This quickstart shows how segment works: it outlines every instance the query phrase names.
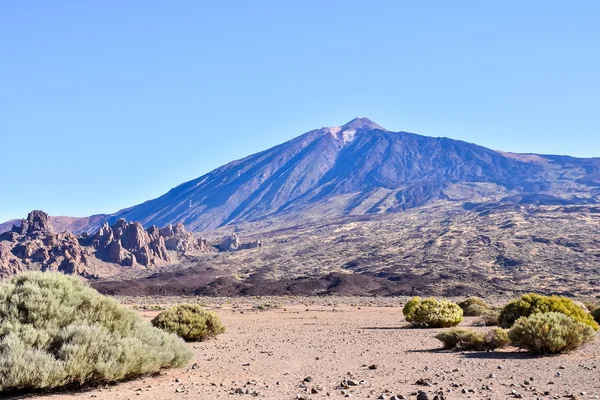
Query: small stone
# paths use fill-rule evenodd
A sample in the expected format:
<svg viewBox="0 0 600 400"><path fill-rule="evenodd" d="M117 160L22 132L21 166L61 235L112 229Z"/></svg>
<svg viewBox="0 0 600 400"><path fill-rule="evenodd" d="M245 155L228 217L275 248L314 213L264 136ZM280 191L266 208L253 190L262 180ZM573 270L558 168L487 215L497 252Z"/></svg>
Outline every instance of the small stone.
<svg viewBox="0 0 600 400"><path fill-rule="evenodd" d="M378 365L374 364L372 366L371 364L368 368L368 369L373 370L374 370L378 369Z"/></svg>
<svg viewBox="0 0 600 400"><path fill-rule="evenodd" d="M425 386L432 386L432 384L430 380L428 379L420 378L420 379L416 381L417 386L418 385Z"/></svg>
<svg viewBox="0 0 600 400"><path fill-rule="evenodd" d="M427 393L420 391L417 395L417 400L429 400Z"/></svg>

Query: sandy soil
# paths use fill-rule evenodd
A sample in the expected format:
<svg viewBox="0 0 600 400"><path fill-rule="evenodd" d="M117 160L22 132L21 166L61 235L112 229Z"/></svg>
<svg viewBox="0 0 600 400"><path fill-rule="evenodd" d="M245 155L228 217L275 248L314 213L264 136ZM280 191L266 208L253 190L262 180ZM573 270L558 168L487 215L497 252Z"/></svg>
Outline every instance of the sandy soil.
<svg viewBox="0 0 600 400"><path fill-rule="evenodd" d="M442 391L446 399L501 399L517 397L516 393L527 399L600 398L599 363L600 341L576 353L552 357L532 357L514 350L492 353L439 351L439 341L433 338L437 330L407 329L400 307L363 307L296 304L262 311L248 305L239 307L225 305L217 310L228 331L214 340L189 345L194 349L194 358L187 369L166 371L156 376L85 391L21 397L58 400L95 399L144 399L159 400L182 399L224 399L257 397L267 399L297 399L344 398L346 393L357 399L375 399L387 392L410 399L416 399L417 391L426 391L432 400L436 392ZM347 389L340 388L342 381L350 379L358 384ZM421 378L431 381L431 387L415 384ZM157 313L144 311L144 316L149 318ZM462 325L470 325L474 319L467 319Z"/></svg>

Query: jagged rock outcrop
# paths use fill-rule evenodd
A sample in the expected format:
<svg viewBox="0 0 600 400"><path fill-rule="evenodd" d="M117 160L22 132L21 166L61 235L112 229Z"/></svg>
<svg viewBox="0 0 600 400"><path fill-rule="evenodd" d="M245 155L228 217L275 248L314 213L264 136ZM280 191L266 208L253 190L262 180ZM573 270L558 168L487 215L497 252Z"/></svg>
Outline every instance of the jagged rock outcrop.
<svg viewBox="0 0 600 400"><path fill-rule="evenodd" d="M166 248L164 240L161 236L158 228L154 225L146 231L140 223L136 222L128 222L123 219L119 219L113 226L109 226L106 222L94 236L92 243L93 247L98 251L101 256L107 257L110 262L116 263L122 266L131 266L137 263L146 266L153 264L158 264L162 261L167 262L171 260Z"/></svg>
<svg viewBox="0 0 600 400"><path fill-rule="evenodd" d="M185 253L196 251L204 252L209 251L210 247L205 239L195 239L193 233L186 230L183 224L179 222L175 225L169 224L165 227L160 229L160 234L164 239L165 245L168 250L179 251Z"/></svg>
<svg viewBox="0 0 600 400"><path fill-rule="evenodd" d="M228 252L240 250L251 249L255 248L262 247L262 243L258 240L245 243L242 242L239 236L235 232L231 235L225 236L222 240L218 247L220 252Z"/></svg>
<svg viewBox="0 0 600 400"><path fill-rule="evenodd" d="M54 233L50 220L50 216L42 211L38 210L34 210L29 214L27 218L22 220L20 226L13 226L12 232L16 233L20 235L28 235L30 236L39 233L43 234L50 233Z"/></svg>
<svg viewBox="0 0 600 400"><path fill-rule="evenodd" d="M26 270L58 271L68 274L76 274L89 278L112 275L119 272L120 267L139 268L147 268L173 261L175 252L183 254L195 251L210 251L207 241L197 239L180 224L163 228L152 226L146 231L139 222L129 222L121 218L112 226L105 222L93 236L85 233L78 237L68 232L54 233L49 216L42 211L36 211L30 213L27 218L22 220L20 226L13 226L12 230L0 235L0 276L6 276Z"/></svg>
<svg viewBox="0 0 600 400"><path fill-rule="evenodd" d="M88 277L95 275L86 269L87 263L87 257L76 236L67 232L56 234L53 230L49 216L42 211L36 210L30 213L27 218L22 220L20 226L14 226L11 231L0 235L0 276L13 274L21 271L35 268L50 271L58 271L69 274L76 274Z"/></svg>

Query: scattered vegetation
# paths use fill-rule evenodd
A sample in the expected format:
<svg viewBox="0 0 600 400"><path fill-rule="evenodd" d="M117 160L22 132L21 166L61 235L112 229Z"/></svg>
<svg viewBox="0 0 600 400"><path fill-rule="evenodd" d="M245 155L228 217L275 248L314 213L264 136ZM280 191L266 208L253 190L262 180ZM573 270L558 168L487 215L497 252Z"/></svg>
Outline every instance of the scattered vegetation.
<svg viewBox="0 0 600 400"><path fill-rule="evenodd" d="M489 351L509 346L509 341L508 334L505 329L496 328L486 333L464 328L452 328L436 335L435 338L439 340L443 343L445 349L454 350L462 350Z"/></svg>
<svg viewBox="0 0 600 400"><path fill-rule="evenodd" d="M268 302L266 303L261 303L254 306L254 308L259 309L257 310L265 311L271 309L278 308L278 305L274 303Z"/></svg>
<svg viewBox="0 0 600 400"><path fill-rule="evenodd" d="M508 332L507 330L500 328L494 328L486 333L484 341L485 346L487 350L495 350L495 349L508 347L511 344Z"/></svg>
<svg viewBox="0 0 600 400"><path fill-rule="evenodd" d="M474 324L474 325L479 326L494 326L498 325L498 322L499 312L494 310L488 310L480 316L480 317Z"/></svg>
<svg viewBox="0 0 600 400"><path fill-rule="evenodd" d="M463 311L463 316L481 316L490 310L490 308L486 302L480 298L476 297L470 297L468 298L457 303L457 304Z"/></svg>
<svg viewBox="0 0 600 400"><path fill-rule="evenodd" d="M536 354L553 354L569 352L580 348L587 343L593 341L595 337L595 333L593 328L587 324L576 320L560 312L549 312L545 313L536 313L532 314L528 317L522 317L518 319L509 333L509 338L514 346L524 349Z"/></svg>
<svg viewBox="0 0 600 400"><path fill-rule="evenodd" d="M463 319L463 310L456 304L446 300L437 300L433 298L429 298L421 300L419 297L414 297L404 306L403 311L406 321L410 322L413 326L431 328L435 328L450 327L458 325Z"/></svg>
<svg viewBox="0 0 600 400"><path fill-rule="evenodd" d="M187 341L204 341L224 332L225 329L216 313L207 311L199 305L185 304L175 306L161 313L152 320L152 324L156 327L177 335Z"/></svg>
<svg viewBox="0 0 600 400"><path fill-rule="evenodd" d="M135 305L132 307L134 310L141 311L161 311L165 310L165 307L158 305Z"/></svg>
<svg viewBox="0 0 600 400"><path fill-rule="evenodd" d="M164 368L179 367L187 363L191 357L191 353L181 339L154 328L132 311L127 309L116 301L101 295L74 277L69 277L59 273L30 272L13 277L0 283L0 391L48 389L76 385L87 385L118 381L156 372Z"/></svg>
<svg viewBox="0 0 600 400"><path fill-rule="evenodd" d="M505 306L500 313L498 320L500 326L504 328L509 328L521 317L527 317L533 314L555 312L561 313L570 317L574 320L588 325L595 330L599 330L599 325L589 313L569 298L556 296L546 296L535 294L526 294L520 298L512 301Z"/></svg>

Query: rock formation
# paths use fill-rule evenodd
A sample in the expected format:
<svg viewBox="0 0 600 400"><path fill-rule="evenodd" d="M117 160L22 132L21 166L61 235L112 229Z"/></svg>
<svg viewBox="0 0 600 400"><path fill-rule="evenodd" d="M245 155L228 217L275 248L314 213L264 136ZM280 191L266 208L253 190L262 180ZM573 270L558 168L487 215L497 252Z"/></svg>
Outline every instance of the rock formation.
<svg viewBox="0 0 600 400"><path fill-rule="evenodd" d="M44 234L49 233L54 233L52 226L50 222L50 218L47 214L42 211L38 210L34 210L29 214L27 218L22 220L20 226L13 226L12 231L20 235L35 235L36 233L40 233Z"/></svg>
<svg viewBox="0 0 600 400"><path fill-rule="evenodd" d="M187 231L182 223L179 222L175 225L169 224L160 230L160 234L164 239L167 250L176 251L187 253L194 251L199 251L204 252L209 251L209 246L206 240L200 239L195 239L193 234Z"/></svg>
<svg viewBox="0 0 600 400"><path fill-rule="evenodd" d="M122 266L132 266L136 263L146 266L158 264L162 262L172 261L166 249L164 240L161 236L157 227L153 226L146 231L140 223L136 222L128 222L123 219L119 219L113 226L109 226L106 222L103 225L93 237L92 244L101 257L105 257L111 262L116 263Z"/></svg>
<svg viewBox="0 0 600 400"><path fill-rule="evenodd" d="M262 247L262 243L257 240L246 243L242 243L240 238L235 232L231 235L225 236L222 240L218 247L219 251L224 252L228 252L240 250L251 249L255 248Z"/></svg>
<svg viewBox="0 0 600 400"><path fill-rule="evenodd" d="M59 271L70 274L76 274L90 277L94 275L86 269L87 257L76 236L67 232L57 234L53 231L48 215L41 211L37 210L30 213L27 218L22 220L20 226L14 226L11 231L0 235L0 275L9 275L38 266L40 270Z"/></svg>
<svg viewBox="0 0 600 400"><path fill-rule="evenodd" d="M105 222L94 235L83 234L78 237L69 232L57 233L53 231L50 219L46 213L37 210L30 213L27 218L22 220L20 226L13 226L12 230L0 235L0 276L6 276L26 270L60 271L69 274L75 274L90 278L111 275L119 272L119 267L148 268L173 261L174 253L185 254L193 252L205 252L211 250L206 241L194 238L193 234L187 231L182 224L170 225L162 229L152 225L147 231L139 222L131 222L121 219L111 226Z"/></svg>

